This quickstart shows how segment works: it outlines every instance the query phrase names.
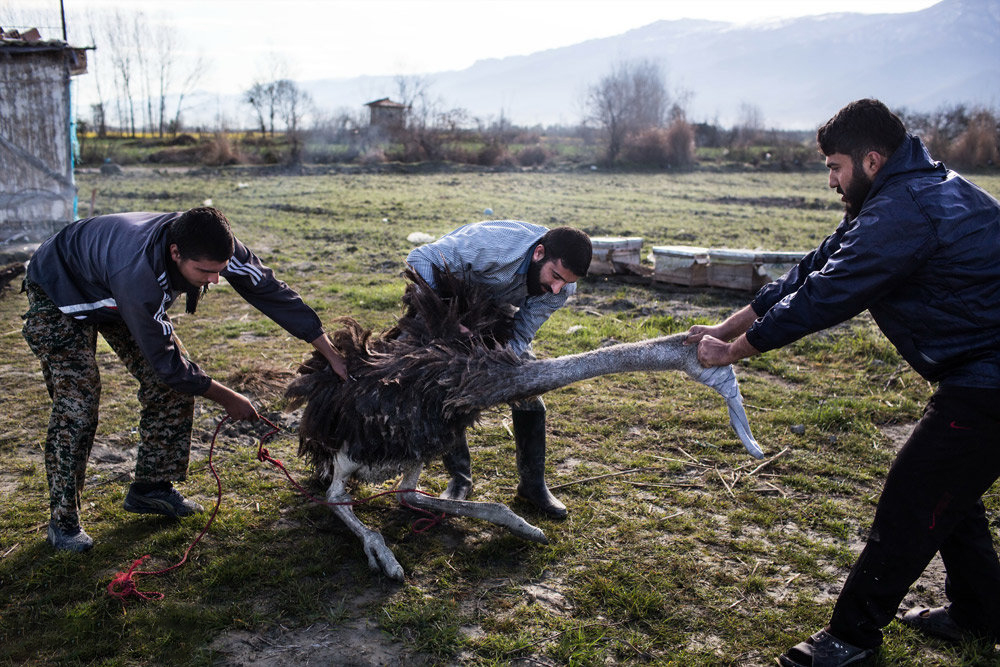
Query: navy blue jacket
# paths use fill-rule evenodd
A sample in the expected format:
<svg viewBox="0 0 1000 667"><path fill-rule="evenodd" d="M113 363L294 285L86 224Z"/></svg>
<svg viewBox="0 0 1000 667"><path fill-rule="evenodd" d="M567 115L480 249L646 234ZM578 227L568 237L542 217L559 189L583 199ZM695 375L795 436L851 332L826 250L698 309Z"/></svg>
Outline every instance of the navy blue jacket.
<svg viewBox="0 0 1000 667"><path fill-rule="evenodd" d="M933 162L919 138L909 137L879 171L856 219L842 221L836 230L786 275L760 289L751 305L758 318L746 333L748 341L762 353L846 320L866 309L903 358L926 379L956 386L1000 388L1000 202L939 162Z"/></svg>
<svg viewBox="0 0 1000 667"><path fill-rule="evenodd" d="M179 392L201 395L210 387L211 380L196 364L185 357L173 337L173 325L166 311L188 286L185 280L171 274L166 229L182 212L169 213L127 213L99 216L74 222L40 245L28 265L27 278L40 286L65 315L91 324L109 321L124 321L145 357L162 380ZM324 332L319 318L293 290L275 277L245 245L236 239L234 253L221 275L243 298L297 338L311 342Z"/></svg>

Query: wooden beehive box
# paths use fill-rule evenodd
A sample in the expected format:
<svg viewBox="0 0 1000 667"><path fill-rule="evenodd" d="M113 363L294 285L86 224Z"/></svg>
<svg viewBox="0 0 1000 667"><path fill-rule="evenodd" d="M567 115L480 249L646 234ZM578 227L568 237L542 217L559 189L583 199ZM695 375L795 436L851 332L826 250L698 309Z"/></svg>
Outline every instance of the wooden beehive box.
<svg viewBox="0 0 1000 667"><path fill-rule="evenodd" d="M709 250L708 257L708 286L748 291L754 290L767 283L758 271L755 250L737 249L714 248Z"/></svg>
<svg viewBox="0 0 1000 667"><path fill-rule="evenodd" d="M688 286L703 286L707 284L708 248L678 245L676 246L653 246L651 254L651 259L654 265L653 280Z"/></svg>
<svg viewBox="0 0 1000 667"><path fill-rule="evenodd" d="M765 279L768 282L775 280L783 275L800 261L807 253L802 251L757 251L755 254L755 263L759 265L759 272Z"/></svg>
<svg viewBox="0 0 1000 667"><path fill-rule="evenodd" d="M593 257L588 274L638 273L641 262L641 250L643 239L639 237L591 237L593 249Z"/></svg>

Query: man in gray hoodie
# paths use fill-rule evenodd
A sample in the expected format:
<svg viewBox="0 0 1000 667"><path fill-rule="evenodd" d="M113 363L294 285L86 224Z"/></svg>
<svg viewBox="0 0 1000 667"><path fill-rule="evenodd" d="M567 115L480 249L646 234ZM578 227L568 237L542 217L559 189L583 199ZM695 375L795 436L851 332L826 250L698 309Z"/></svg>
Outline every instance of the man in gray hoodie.
<svg viewBox="0 0 1000 667"><path fill-rule="evenodd" d="M496 299L517 307L514 323L514 335L508 344L516 354L533 359L531 343L542 324L575 293L577 280L587 274L592 256L592 245L588 236L580 230L569 227L549 228L518 220L490 220L464 225L434 242L417 248L408 255L407 262L434 288L434 269L446 270L489 287ZM546 441L546 408L541 396L511 403L517 465L520 479L516 494L548 517L560 519L567 517L566 507L551 494L544 480ZM441 497L461 500L466 498L472 488L471 461L468 448L465 444L446 455L443 461L452 478Z"/></svg>

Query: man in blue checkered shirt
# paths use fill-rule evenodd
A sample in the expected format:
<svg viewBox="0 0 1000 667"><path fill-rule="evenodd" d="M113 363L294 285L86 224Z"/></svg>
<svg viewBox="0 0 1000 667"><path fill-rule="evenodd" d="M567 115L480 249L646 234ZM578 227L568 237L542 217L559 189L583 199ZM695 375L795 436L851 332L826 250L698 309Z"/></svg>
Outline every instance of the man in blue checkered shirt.
<svg viewBox="0 0 1000 667"><path fill-rule="evenodd" d="M496 298L517 307L514 335L509 344L516 353L532 359L531 343L540 326L576 292L576 280L586 275L592 256L591 241L583 231L568 227L548 228L526 222L510 220L492 220L465 225L436 241L412 250L406 262L434 288L434 267L445 269L491 287ZM540 396L511 403L519 483L516 493L549 517L562 519L568 514L565 506L549 492L544 479L545 447L545 406ZM471 463L468 445L464 444L444 456L444 463L452 478L441 497L465 500L472 488Z"/></svg>

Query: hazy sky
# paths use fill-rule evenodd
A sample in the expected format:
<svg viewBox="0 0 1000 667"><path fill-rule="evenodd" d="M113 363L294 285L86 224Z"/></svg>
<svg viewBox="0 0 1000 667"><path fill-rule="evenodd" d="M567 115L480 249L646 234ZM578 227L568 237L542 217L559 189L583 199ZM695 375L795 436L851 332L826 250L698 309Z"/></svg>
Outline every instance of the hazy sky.
<svg viewBox="0 0 1000 667"><path fill-rule="evenodd" d="M299 81L367 75L409 75L464 69L481 59L521 55L621 33L659 20L698 18L738 23L841 12L883 13L916 11L935 4L938 0L579 0L144 0L64 0L72 45L89 46L82 17L87 10L119 8L126 12L143 11L150 23L164 22L175 28L187 50L203 53L213 63L201 86L222 93L244 90L251 80L266 75L265 66L277 54L287 66L286 76ZM48 28L43 36L60 38L59 0L0 0L0 25L9 26L25 19Z"/></svg>

